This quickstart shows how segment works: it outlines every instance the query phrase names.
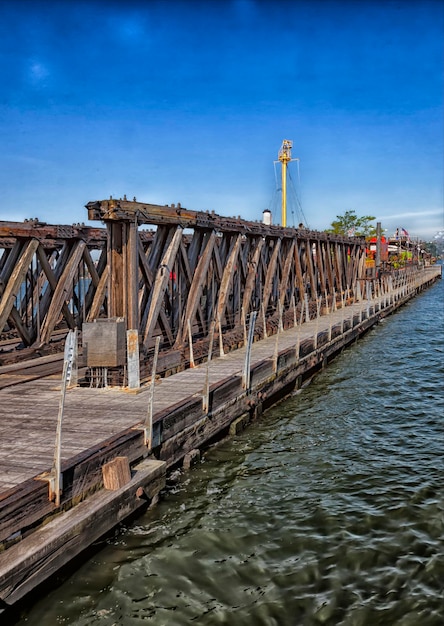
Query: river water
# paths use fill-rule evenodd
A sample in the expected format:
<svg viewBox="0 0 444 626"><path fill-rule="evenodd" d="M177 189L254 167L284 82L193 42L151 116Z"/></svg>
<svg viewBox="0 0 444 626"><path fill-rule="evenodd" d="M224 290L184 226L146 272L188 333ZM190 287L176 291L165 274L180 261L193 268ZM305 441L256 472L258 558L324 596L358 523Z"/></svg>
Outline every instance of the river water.
<svg viewBox="0 0 444 626"><path fill-rule="evenodd" d="M440 281L371 331L360 342L344 352L306 388L267 412L260 420L234 439L227 440L207 453L202 462L166 493L161 503L102 543L102 548L65 581L22 614L19 625L128 625L179 626L183 624L250 626L272 625L435 626L444 624L444 469L443 463L444 401L444 281Z"/></svg>

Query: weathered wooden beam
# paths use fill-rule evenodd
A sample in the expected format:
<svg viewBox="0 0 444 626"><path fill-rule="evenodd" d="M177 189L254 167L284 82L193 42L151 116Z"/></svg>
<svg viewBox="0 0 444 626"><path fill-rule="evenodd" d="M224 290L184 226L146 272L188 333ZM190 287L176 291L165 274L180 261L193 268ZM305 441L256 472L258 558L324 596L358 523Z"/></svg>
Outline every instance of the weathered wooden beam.
<svg viewBox="0 0 444 626"><path fill-rule="evenodd" d="M139 286L139 267L138 262L139 258L138 249L140 239L138 233L136 224L132 222L127 225L126 254L125 258L126 280L126 313L128 329L138 330L139 326L138 296Z"/></svg>
<svg viewBox="0 0 444 626"><path fill-rule="evenodd" d="M220 216L213 212L193 211L185 208L180 205L158 205L122 199L109 199L89 202L86 206L88 213L88 219L107 222L114 221L135 221L139 224L150 224L158 226L165 226L180 225L184 228L191 228L245 234L246 236L257 235L279 238L294 238L302 234L297 229L285 227L278 225L267 225L258 221L249 221L238 218ZM350 238L321 232L306 231L306 237L318 236L325 240L344 241L350 241Z"/></svg>
<svg viewBox="0 0 444 626"><path fill-rule="evenodd" d="M324 268L323 261L324 261L322 251L322 244L320 240L315 241L316 251L315 262L318 272L321 293L325 293L326 285Z"/></svg>
<svg viewBox="0 0 444 626"><path fill-rule="evenodd" d="M32 259L39 245L37 240L33 239L24 244L23 251L18 262L15 266L13 271L5 287L0 300L0 331L2 331L14 305L15 299L19 293Z"/></svg>
<svg viewBox="0 0 444 626"><path fill-rule="evenodd" d="M139 246L139 263L142 275L145 277L145 281L151 291L154 282L154 276L148 264L146 256L142 249ZM140 328L140 332L144 337L149 311L149 305L148 296L147 294L145 305L143 297L148 290L144 287L141 291L139 308L141 315ZM161 328L163 328L171 345L172 345L174 341L173 334L168 321L165 311L160 307L159 315Z"/></svg>
<svg viewBox="0 0 444 626"><path fill-rule="evenodd" d="M48 342L51 335L57 323L59 316L63 313L64 307L71 298L73 289L73 279L78 267L79 262L83 255L83 251L86 245L84 241L78 241L75 245L67 264L55 289L51 303L41 329L41 342Z"/></svg>
<svg viewBox="0 0 444 626"><path fill-rule="evenodd" d="M312 240L308 240L306 247L306 258L308 274L308 278L310 285L311 298L316 298L317 294L317 281L315 276L313 258L313 250L312 246L313 244Z"/></svg>
<svg viewBox="0 0 444 626"><path fill-rule="evenodd" d="M40 245L37 250L37 255L43 271L49 284L51 291L48 290L47 299L49 302L50 294L56 292L59 277L55 275L48 260L44 250ZM72 315L66 302L63 302L62 307L62 313L66 320L70 328L75 328L75 323L74 318ZM45 309L40 312L40 319L43 321L46 311L47 305L45 302Z"/></svg>
<svg viewBox="0 0 444 626"><path fill-rule="evenodd" d="M334 246L334 254L333 261L336 278L336 287L338 291L343 291L342 263L342 259L341 255L342 249L337 241Z"/></svg>
<svg viewBox="0 0 444 626"><path fill-rule="evenodd" d="M198 262L189 293L184 317L181 326L181 333L177 335L175 347L177 347L185 342L187 333L187 320L194 320L204 284L210 263L216 239L216 232L212 230L206 242L206 246Z"/></svg>
<svg viewBox="0 0 444 626"><path fill-rule="evenodd" d="M104 228L90 227L83 224L71 225L51 225L36 219L23 222L18 222L0 221L0 247L10 247L15 240L20 239L36 239L46 248L61 247L67 239L81 239L85 241L90 248L101 248L106 245L106 231Z"/></svg>
<svg viewBox="0 0 444 626"><path fill-rule="evenodd" d="M296 275L297 283L299 291L299 299L303 300L305 292L305 286L301 264L301 252L299 248L299 243L297 239L295 243L294 254L294 259Z"/></svg>
<svg viewBox="0 0 444 626"><path fill-rule="evenodd" d="M274 241L274 246L273 250L268 267L266 275L263 293L263 306L265 310L267 310L270 298L272 291L273 283L276 278L276 271L277 262L281 247L281 240L279 239Z"/></svg>
<svg viewBox="0 0 444 626"><path fill-rule="evenodd" d="M239 233L233 243L232 248L225 265L224 270L220 284L219 296L218 298L216 312L216 319L220 319L223 317L229 293L229 285L232 280L236 261L238 260L239 253L241 242L241 236Z"/></svg>
<svg viewBox="0 0 444 626"><path fill-rule="evenodd" d="M130 482L131 478L131 472L128 457L124 456L118 456L102 466L102 471L104 487L105 489L114 491L120 489Z"/></svg>
<svg viewBox="0 0 444 626"><path fill-rule="evenodd" d="M21 253L24 244L23 240L17 240L14 244L10 249L5 249L4 254L2 257L1 261L0 282L3 286L6 285L17 263Z"/></svg>
<svg viewBox="0 0 444 626"><path fill-rule="evenodd" d="M153 287L151 297L151 304L149 310L145 331L144 340L145 345L147 346L152 336L156 324L158 320L159 313L162 307L165 292L172 269L172 266L177 254L183 234L183 227L177 227L174 235L159 267Z"/></svg>
<svg viewBox="0 0 444 626"><path fill-rule="evenodd" d="M248 314L250 310L252 295L253 295L259 263L265 240L262 238L258 238L255 243L256 244L254 250L253 257L248 265L248 269L243 297L242 306L245 314Z"/></svg>
<svg viewBox="0 0 444 626"><path fill-rule="evenodd" d="M286 252L286 255L279 288L279 301L282 306L284 306L285 300L287 294L289 278L293 263L293 259L295 247L295 239L290 244L289 248Z"/></svg>
<svg viewBox="0 0 444 626"><path fill-rule="evenodd" d="M108 281L108 274L109 270L107 265L103 271L96 289L93 300L90 307L85 321L91 322L99 318L100 312L104 302L107 291Z"/></svg>
<svg viewBox="0 0 444 626"><path fill-rule="evenodd" d="M330 295L333 291L334 285L334 280L332 264L332 255L331 246L330 242L324 242L323 250L324 260L324 266L325 264L328 280L328 284Z"/></svg>
<svg viewBox="0 0 444 626"><path fill-rule="evenodd" d="M124 300L124 285L125 287L124 274L123 250L124 244L124 232L125 225L121 222L110 222L107 222L108 237L107 248L108 278L108 286L107 290L108 296L108 312L110 318L119 317L125 317Z"/></svg>

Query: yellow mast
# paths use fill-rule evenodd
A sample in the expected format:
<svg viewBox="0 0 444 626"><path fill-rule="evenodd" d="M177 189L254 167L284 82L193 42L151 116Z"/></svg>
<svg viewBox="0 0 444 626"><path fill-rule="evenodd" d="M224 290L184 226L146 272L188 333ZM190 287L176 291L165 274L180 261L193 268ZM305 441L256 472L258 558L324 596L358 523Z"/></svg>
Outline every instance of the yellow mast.
<svg viewBox="0 0 444 626"><path fill-rule="evenodd" d="M291 160L291 155L292 141L288 140L284 140L278 154L278 158L282 165L282 226L286 228L287 200L286 188L287 176L287 165Z"/></svg>

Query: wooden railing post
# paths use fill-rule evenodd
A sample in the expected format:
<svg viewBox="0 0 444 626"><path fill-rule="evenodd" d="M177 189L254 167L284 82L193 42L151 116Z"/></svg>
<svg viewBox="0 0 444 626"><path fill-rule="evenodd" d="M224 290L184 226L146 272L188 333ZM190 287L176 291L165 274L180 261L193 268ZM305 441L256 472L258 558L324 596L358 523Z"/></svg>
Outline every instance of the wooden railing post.
<svg viewBox="0 0 444 626"><path fill-rule="evenodd" d="M194 368L195 366L192 337L191 322L189 318L187 321L188 334L189 340L189 350L190 368Z"/></svg>
<svg viewBox="0 0 444 626"><path fill-rule="evenodd" d="M206 373L205 384L203 392L202 404L204 413L208 414L209 410L209 377L210 361L211 363L213 345L214 337L215 322L213 322L211 327L209 339L209 347L206 368Z"/></svg>
<svg viewBox="0 0 444 626"><path fill-rule="evenodd" d="M262 302L261 306L263 325L263 338L267 338L266 318L265 311L265 307L263 302Z"/></svg>
<svg viewBox="0 0 444 626"><path fill-rule="evenodd" d="M250 321L245 358L243 376L243 388L248 391L250 387L251 365L251 350L254 337L254 330L257 313L255 310L250 317Z"/></svg>
<svg viewBox="0 0 444 626"><path fill-rule="evenodd" d="M148 404L147 417L144 430L144 444L150 452L152 448L153 424L154 393L159 349L161 337L157 335L156 340L152 368L150 386L149 391Z"/></svg>
<svg viewBox="0 0 444 626"><path fill-rule="evenodd" d="M136 389L140 388L140 371L139 348L139 334L137 329L129 329L127 332L127 360L128 382L128 389Z"/></svg>

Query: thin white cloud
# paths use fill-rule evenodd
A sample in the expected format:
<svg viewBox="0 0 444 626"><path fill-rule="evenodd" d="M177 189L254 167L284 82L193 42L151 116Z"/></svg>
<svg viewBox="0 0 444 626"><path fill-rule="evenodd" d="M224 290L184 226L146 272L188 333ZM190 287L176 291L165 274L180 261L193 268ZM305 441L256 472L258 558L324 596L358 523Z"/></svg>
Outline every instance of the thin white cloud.
<svg viewBox="0 0 444 626"><path fill-rule="evenodd" d="M413 212L405 212L387 215L381 215L376 218L378 220L401 219L412 218L421 218L425 216L443 216L443 208L438 208L436 209L424 210Z"/></svg>

